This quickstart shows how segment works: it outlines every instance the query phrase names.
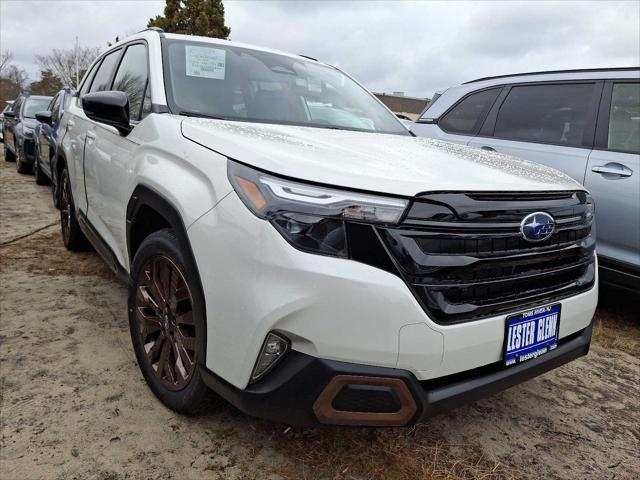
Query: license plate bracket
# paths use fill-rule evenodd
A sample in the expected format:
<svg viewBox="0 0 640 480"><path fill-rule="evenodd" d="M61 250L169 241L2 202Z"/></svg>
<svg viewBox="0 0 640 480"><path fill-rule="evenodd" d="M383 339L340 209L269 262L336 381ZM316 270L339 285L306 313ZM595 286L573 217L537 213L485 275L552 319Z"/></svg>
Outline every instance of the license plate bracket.
<svg viewBox="0 0 640 480"><path fill-rule="evenodd" d="M503 352L504 364L510 366L538 357L556 348L560 321L561 303L547 306L538 307L516 314L507 317L505 329L505 339Z"/></svg>

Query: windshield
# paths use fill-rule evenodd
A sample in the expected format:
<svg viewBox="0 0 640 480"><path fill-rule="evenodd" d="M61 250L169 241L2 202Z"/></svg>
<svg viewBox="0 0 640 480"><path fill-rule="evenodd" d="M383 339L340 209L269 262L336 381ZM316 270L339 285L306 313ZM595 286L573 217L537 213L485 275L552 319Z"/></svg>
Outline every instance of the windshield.
<svg viewBox="0 0 640 480"><path fill-rule="evenodd" d="M163 44L164 52L165 79L170 107L174 113L208 116L222 119L272 123L409 135L405 127L369 93L346 75L335 69L310 60L237 47L198 42L164 40Z"/></svg>
<svg viewBox="0 0 640 480"><path fill-rule="evenodd" d="M29 118L35 118L35 113L46 110L50 102L51 97L44 97L42 98L28 98L25 103L24 110L24 117Z"/></svg>

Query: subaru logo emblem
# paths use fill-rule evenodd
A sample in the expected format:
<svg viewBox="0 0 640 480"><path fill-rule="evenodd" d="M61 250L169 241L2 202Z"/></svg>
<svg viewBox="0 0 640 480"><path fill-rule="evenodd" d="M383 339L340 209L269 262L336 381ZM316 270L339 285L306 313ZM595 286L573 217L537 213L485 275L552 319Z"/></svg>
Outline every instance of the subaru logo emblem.
<svg viewBox="0 0 640 480"><path fill-rule="evenodd" d="M544 212L536 212L526 216L521 222L520 231L521 234L524 239L530 242L539 242L548 239L553 233L555 229L555 222L552 216Z"/></svg>

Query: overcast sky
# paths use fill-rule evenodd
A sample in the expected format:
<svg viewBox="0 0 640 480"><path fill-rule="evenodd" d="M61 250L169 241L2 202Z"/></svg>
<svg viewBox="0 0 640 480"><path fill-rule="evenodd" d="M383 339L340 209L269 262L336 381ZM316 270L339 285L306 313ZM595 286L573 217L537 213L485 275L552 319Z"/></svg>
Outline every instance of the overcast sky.
<svg viewBox="0 0 640 480"><path fill-rule="evenodd" d="M538 2L500 1L488 2L394 2L372 1L340 2L299 2L235 1L225 0L226 23L231 29L230 39L312 56L338 66L354 76L373 91L403 91L412 96L431 96L434 91L478 77L518 72L555 69L632 66L640 65L640 1ZM0 0L0 48L13 51L16 62L25 68L33 81L39 76L33 55L55 48L72 48L76 34L82 45L104 47L118 35L123 36L144 28L149 18L163 12L164 1L131 0L39 1Z"/></svg>

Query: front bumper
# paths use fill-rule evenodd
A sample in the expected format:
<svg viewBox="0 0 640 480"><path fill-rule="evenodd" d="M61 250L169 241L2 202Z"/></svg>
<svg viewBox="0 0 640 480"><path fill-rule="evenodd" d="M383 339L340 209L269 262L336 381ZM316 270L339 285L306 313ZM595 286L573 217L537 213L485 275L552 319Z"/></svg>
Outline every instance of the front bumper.
<svg viewBox="0 0 640 480"><path fill-rule="evenodd" d="M382 367L410 372L417 381L433 380L495 364L502 360L506 316L516 311L468 322L445 325L434 322L420 305L403 280L396 275L361 262L306 253L295 249L269 223L252 215L235 193L231 193L214 208L189 227L188 235L198 266L206 303L207 317L207 345L205 366L225 381L241 390L248 388L250 376L265 337L271 331L277 331L290 339L294 350L312 357L348 363ZM561 300L562 314L558 339L563 340L589 326L597 304L597 278L591 290Z"/></svg>
<svg viewBox="0 0 640 480"><path fill-rule="evenodd" d="M473 370L428 381L420 381L409 371L320 359L293 350L264 380L243 390L235 387L210 371L204 370L205 382L225 399L247 414L293 425L306 426L325 424L371 426L403 426L410 425L458 406L496 393L560 366L588 353L592 334L592 324L586 328L561 340L557 348L535 359L510 367L505 367L499 362ZM343 390L351 387L353 392L345 394ZM396 411L388 405L396 403ZM333 388L338 382L340 388Z"/></svg>

